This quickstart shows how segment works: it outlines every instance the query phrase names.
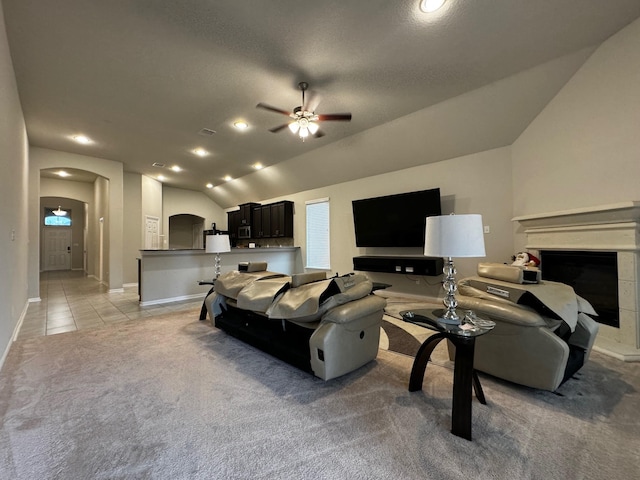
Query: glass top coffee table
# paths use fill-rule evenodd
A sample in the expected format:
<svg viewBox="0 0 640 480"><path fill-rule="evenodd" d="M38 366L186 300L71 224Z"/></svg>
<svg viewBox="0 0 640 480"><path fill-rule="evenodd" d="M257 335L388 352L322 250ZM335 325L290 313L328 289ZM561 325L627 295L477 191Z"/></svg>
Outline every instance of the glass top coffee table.
<svg viewBox="0 0 640 480"><path fill-rule="evenodd" d="M452 433L471 441L472 399L472 388L481 404L487 404L478 376L473 367L475 339L479 336L489 333L496 324L492 321L478 317L472 312L467 312L461 325L454 325L445 323L439 320L444 313L444 309L419 309L400 312L404 321L439 332L427 338L417 352L411 372L408 390L412 392L421 390L427 365L433 351L440 341L447 338L455 347L454 370L452 405Z"/></svg>

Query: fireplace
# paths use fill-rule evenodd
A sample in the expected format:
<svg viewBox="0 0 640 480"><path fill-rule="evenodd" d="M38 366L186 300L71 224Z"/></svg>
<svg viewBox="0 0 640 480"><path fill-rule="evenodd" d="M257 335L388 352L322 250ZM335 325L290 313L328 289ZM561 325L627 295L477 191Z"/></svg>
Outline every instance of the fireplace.
<svg viewBox="0 0 640 480"><path fill-rule="evenodd" d="M599 330L594 349L626 361L640 361L640 201L630 201L616 204L515 217L513 220L520 225L516 233L516 243L540 258L543 279L552 279L574 285L576 292L594 304L599 304L601 294L606 291L608 297L617 298L617 307L609 298L593 308L604 308ZM598 283L588 282L591 286L575 283L582 278L573 269L594 262L599 265L582 268L582 273L593 274L588 270L595 269ZM557 258L566 263L554 266Z"/></svg>
<svg viewBox="0 0 640 480"><path fill-rule="evenodd" d="M594 319L599 323L620 328L619 316L617 252L542 250L540 254L542 279L559 282L572 286L577 294L589 301L599 315Z"/></svg>

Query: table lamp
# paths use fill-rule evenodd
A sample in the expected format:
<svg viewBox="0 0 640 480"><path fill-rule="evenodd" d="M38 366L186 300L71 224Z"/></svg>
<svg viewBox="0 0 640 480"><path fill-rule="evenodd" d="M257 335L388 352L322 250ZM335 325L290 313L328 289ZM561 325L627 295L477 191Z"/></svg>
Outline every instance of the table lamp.
<svg viewBox="0 0 640 480"><path fill-rule="evenodd" d="M432 257L445 257L443 286L445 291L444 303L446 310L441 319L442 323L453 324L461 324L460 318L456 312L457 302L455 295L457 288L455 277L456 272L452 257L485 257L485 250L483 232L482 216L478 214L470 214L456 215L452 214L441 216L431 216L426 218L425 242L424 255Z"/></svg>
<svg viewBox="0 0 640 480"><path fill-rule="evenodd" d="M206 253L215 253L215 278L217 279L220 274L220 253L227 252L231 252L229 237L228 235L207 235L205 244L206 248L205 249Z"/></svg>

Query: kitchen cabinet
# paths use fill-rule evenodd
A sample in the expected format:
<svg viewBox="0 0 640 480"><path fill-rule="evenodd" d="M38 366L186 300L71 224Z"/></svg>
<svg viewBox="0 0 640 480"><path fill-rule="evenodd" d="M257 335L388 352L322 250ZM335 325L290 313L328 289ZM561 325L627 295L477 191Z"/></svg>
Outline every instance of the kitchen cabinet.
<svg viewBox="0 0 640 480"><path fill-rule="evenodd" d="M289 201L281 201L271 204L254 206L252 217L252 238L265 238L288 237L293 237L293 202Z"/></svg>
<svg viewBox="0 0 640 480"><path fill-rule="evenodd" d="M289 201L280 201L270 205L270 237L293 237L293 202Z"/></svg>
<svg viewBox="0 0 640 480"><path fill-rule="evenodd" d="M236 246L238 239L238 228L240 225L240 210L236 210L234 211L228 212L228 229L230 240L231 246Z"/></svg>
<svg viewBox="0 0 640 480"><path fill-rule="evenodd" d="M271 236L271 205L261 205L253 208L252 231L252 238L267 238Z"/></svg>
<svg viewBox="0 0 640 480"><path fill-rule="evenodd" d="M254 207L259 206L259 204L255 203L248 203L239 205L239 226L252 226L252 221L253 211Z"/></svg>

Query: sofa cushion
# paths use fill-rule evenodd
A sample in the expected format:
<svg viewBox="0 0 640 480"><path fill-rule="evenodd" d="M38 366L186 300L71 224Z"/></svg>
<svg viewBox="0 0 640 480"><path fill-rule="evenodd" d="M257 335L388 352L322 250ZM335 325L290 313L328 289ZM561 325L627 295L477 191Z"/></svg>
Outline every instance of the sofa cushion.
<svg viewBox="0 0 640 480"><path fill-rule="evenodd" d="M317 321L324 313L332 308L368 295L372 289L372 283L363 275L349 275L342 277L336 277L322 281L309 283L296 288L292 288L283 293L266 312L270 318L277 318L294 319L299 322L311 321Z"/></svg>
<svg viewBox="0 0 640 480"><path fill-rule="evenodd" d="M310 283L317 281L326 280L326 272L311 272L305 273L293 274L291 278L291 287L296 288L302 285Z"/></svg>
<svg viewBox="0 0 640 480"><path fill-rule="evenodd" d="M272 304L277 296L281 294L285 291L290 288L290 277L284 276L274 278L270 277L259 279L247 285L238 293L237 300L237 307L246 310L251 310L255 312L265 313Z"/></svg>
<svg viewBox="0 0 640 480"><path fill-rule="evenodd" d="M482 262L478 264L477 271L479 276L518 284L529 283L539 283L541 274L540 269L496 263Z"/></svg>
<svg viewBox="0 0 640 480"><path fill-rule="evenodd" d="M238 271L243 272L259 272L267 270L267 262L263 261L254 262L242 262L238 264Z"/></svg>
<svg viewBox="0 0 640 480"><path fill-rule="evenodd" d="M265 271L253 272L230 271L222 274L216 279L214 288L217 293L233 299L237 299L240 292L243 288L261 278L273 278L288 277L283 274Z"/></svg>

